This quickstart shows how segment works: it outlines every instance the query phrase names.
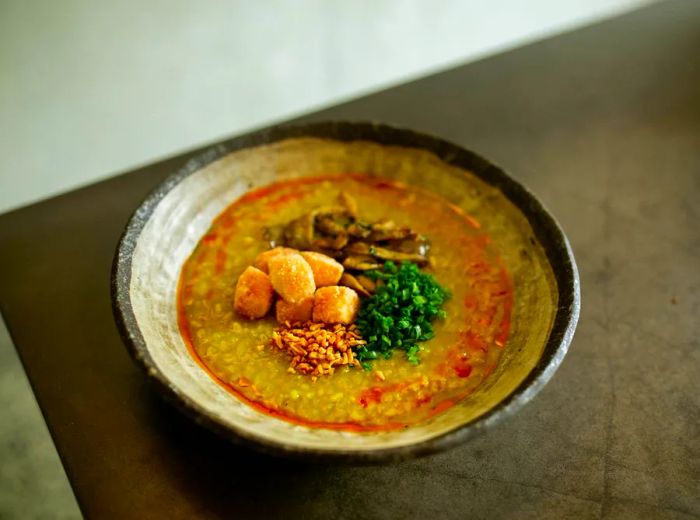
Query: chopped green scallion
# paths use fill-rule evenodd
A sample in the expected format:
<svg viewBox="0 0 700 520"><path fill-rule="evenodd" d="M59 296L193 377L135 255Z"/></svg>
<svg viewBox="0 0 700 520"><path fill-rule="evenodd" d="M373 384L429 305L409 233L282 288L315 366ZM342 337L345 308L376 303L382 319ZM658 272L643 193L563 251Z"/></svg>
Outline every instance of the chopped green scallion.
<svg viewBox="0 0 700 520"><path fill-rule="evenodd" d="M449 291L439 285L433 276L420 271L416 264L405 262L398 266L392 262L386 262L382 270L369 271L365 274L371 278L384 281L383 285L379 286L376 293L364 301L358 315L357 325L368 343L357 349L356 355L366 369L369 365L368 361L380 357L389 358L395 349L404 350L410 363L418 364L420 347L418 343L431 339L434 335L432 323L435 318L446 318L446 312L441 307L450 296Z"/></svg>

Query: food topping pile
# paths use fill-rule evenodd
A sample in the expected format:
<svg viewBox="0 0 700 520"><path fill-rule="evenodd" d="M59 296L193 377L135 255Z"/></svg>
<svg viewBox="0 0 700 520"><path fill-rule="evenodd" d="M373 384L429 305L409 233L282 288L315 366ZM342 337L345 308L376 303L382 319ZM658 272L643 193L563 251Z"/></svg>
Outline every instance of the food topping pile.
<svg viewBox="0 0 700 520"><path fill-rule="evenodd" d="M264 234L271 247L284 246L295 249L316 251L334 259L346 269L342 283L365 295L374 291L375 284L361 273L369 270L380 269L385 261L411 262L424 267L428 262L429 243L426 238L409 228L397 226L392 220L384 219L372 223L359 219L355 200L346 193L340 193L335 205L318 208L297 218L286 224L266 228Z"/></svg>
<svg viewBox="0 0 700 520"><path fill-rule="evenodd" d="M353 349L366 343L361 337L355 325L347 326L339 323L334 325L322 323L313 323L307 326L300 324L278 328L273 332L272 343L280 349L288 353L293 357L288 371L292 373L310 374L314 376L333 374L336 367L360 365Z"/></svg>
<svg viewBox="0 0 700 520"><path fill-rule="evenodd" d="M449 295L430 274L421 271L419 267L427 266L429 246L426 237L388 220L369 223L359 219L355 200L341 192L336 205L316 209L283 225L265 228L265 235L272 248L260 254L238 279L234 295L234 310L247 319L265 318L273 310L280 327L273 332L271 344L291 355L290 372L316 376L333 374L336 367L363 365L368 370L370 361L379 357L390 358L394 349L404 350L410 363L419 364L419 343L433 338L432 320L446 316L441 307Z"/></svg>
<svg viewBox="0 0 700 520"><path fill-rule="evenodd" d="M363 302L356 324L368 342L357 350L358 359L365 361L375 359L380 356L387 358L391 356L394 349L404 350L409 361L415 364L419 363L418 353L420 349L418 343L431 339L434 335L432 321L436 318L446 318L446 312L440 308L449 297L449 293L437 283L434 277L419 270L414 263L402 263L399 267L388 261L382 271L370 271L367 276L382 282L376 293Z"/></svg>
<svg viewBox="0 0 700 520"><path fill-rule="evenodd" d="M265 317L274 305L276 318L279 323L306 322L312 320L318 322L347 324L354 321L359 305L359 296L353 289L337 285L343 273L343 267L330 257L314 252L301 252L288 248L278 247L260 254L255 261L255 266L250 266L239 276L234 295L234 308L240 315L250 319L257 319Z"/></svg>

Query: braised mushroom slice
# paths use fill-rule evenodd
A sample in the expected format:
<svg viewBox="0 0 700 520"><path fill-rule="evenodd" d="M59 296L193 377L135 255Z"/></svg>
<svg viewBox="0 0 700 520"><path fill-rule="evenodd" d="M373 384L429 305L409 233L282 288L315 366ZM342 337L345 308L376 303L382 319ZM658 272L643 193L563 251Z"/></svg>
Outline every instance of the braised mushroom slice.
<svg viewBox="0 0 700 520"><path fill-rule="evenodd" d="M342 234L334 237L318 237L313 240L311 244L311 249L318 251L330 250L338 251L344 248L348 242L348 238L346 234Z"/></svg>
<svg viewBox="0 0 700 520"><path fill-rule="evenodd" d="M361 274L356 277L357 282L361 284L368 293L373 293L377 290L378 285L376 281L363 274Z"/></svg>
<svg viewBox="0 0 700 520"><path fill-rule="evenodd" d="M417 235L414 237L403 240L391 242L388 248L392 250L404 253L411 253L418 254L426 257L430 247L429 243L425 237L421 235Z"/></svg>
<svg viewBox="0 0 700 520"><path fill-rule="evenodd" d="M354 218L344 206L325 206L318 208L312 212L316 218L327 216L330 217L343 226L349 225L354 219Z"/></svg>
<svg viewBox="0 0 700 520"><path fill-rule="evenodd" d="M428 262L425 256L415 253L405 253L388 249L383 247L373 246L370 251L373 256L385 260L398 261L396 262L406 261L413 262L419 265L423 265Z"/></svg>
<svg viewBox="0 0 700 520"><path fill-rule="evenodd" d="M314 237L314 213L310 212L290 222L284 230L283 235L284 245L302 250L310 248Z"/></svg>
<svg viewBox="0 0 700 520"><path fill-rule="evenodd" d="M339 285L351 288L363 296L367 297L371 295L370 291L369 291L360 283L356 277L349 273L345 272L341 277L338 283Z"/></svg>
<svg viewBox="0 0 700 520"><path fill-rule="evenodd" d="M331 214L325 214L316 217L315 224L316 230L324 234L332 235L333 236L344 235L347 233L345 227L340 224L335 220Z"/></svg>
<svg viewBox="0 0 700 520"><path fill-rule="evenodd" d="M350 255L343 261L343 265L346 269L363 271L377 269L381 268L382 264L378 263L373 257L365 255Z"/></svg>
<svg viewBox="0 0 700 520"><path fill-rule="evenodd" d="M345 250L346 253L360 255L371 255L371 245L367 243L361 242L354 242L346 247Z"/></svg>
<svg viewBox="0 0 700 520"><path fill-rule="evenodd" d="M395 241L413 238L418 235L414 231L409 228L394 228L396 229L378 230L372 230L367 238L371 241L375 242L390 241Z"/></svg>
<svg viewBox="0 0 700 520"><path fill-rule="evenodd" d="M400 228L391 220L384 219L379 221L371 226L371 231L367 238L372 242L399 240L415 237L417 234L409 228Z"/></svg>
<svg viewBox="0 0 700 520"><path fill-rule="evenodd" d="M353 237L363 239L369 237L372 231L370 225L362 222L356 222L347 226L347 233Z"/></svg>

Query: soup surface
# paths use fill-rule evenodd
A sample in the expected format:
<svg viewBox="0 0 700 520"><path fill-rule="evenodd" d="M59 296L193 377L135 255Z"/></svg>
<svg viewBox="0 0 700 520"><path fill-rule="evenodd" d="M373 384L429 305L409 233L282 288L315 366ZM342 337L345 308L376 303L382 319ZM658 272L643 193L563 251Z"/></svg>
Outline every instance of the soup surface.
<svg viewBox="0 0 700 520"><path fill-rule="evenodd" d="M390 430L409 426L444 411L474 391L495 368L509 335L513 294L511 279L488 234L484 233L479 222L434 193L398 182L361 175L305 178L279 182L248 192L219 215L183 266L178 295L179 328L193 355L220 384L255 408L283 419L313 427L355 431ZM343 191L356 199L359 215L369 222L387 218L426 236L430 242L430 264L424 269L452 293L444 308L448 317L434 321L435 337L421 344L420 364L411 364L400 349L389 359L376 359L369 368L343 367L331 375L315 378L289 371L289 357L271 344L272 333L277 325L273 317L250 321L233 312L233 298L237 277L269 246L262 229L284 224L336 198Z"/></svg>

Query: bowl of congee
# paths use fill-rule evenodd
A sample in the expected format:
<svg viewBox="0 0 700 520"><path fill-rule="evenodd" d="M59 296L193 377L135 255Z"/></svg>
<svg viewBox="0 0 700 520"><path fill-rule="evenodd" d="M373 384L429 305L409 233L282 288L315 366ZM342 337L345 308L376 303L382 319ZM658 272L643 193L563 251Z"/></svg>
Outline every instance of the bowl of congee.
<svg viewBox="0 0 700 520"><path fill-rule="evenodd" d="M222 143L189 161L160 184L133 214L118 245L112 276L113 307L118 327L129 352L159 392L195 421L230 439L267 452L308 457L376 461L433 453L464 441L514 413L537 394L561 363L574 333L580 306L578 273L569 243L555 219L527 189L485 158L452 143L409 130L373 123L330 122L273 128Z"/></svg>

